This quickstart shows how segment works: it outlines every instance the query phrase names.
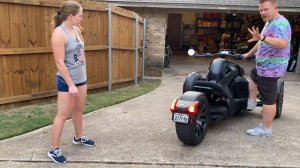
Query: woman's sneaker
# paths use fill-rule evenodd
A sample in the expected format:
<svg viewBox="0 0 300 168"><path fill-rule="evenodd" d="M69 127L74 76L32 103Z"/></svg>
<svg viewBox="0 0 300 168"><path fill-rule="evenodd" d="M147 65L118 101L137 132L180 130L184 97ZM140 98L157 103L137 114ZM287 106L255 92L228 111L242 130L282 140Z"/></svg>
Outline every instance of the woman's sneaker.
<svg viewBox="0 0 300 168"><path fill-rule="evenodd" d="M54 149L51 148L48 152L49 153L47 153L50 158L56 163L59 164L63 164L67 162L66 158L64 157L62 153L60 148Z"/></svg>
<svg viewBox="0 0 300 168"><path fill-rule="evenodd" d="M90 139L86 136L82 136L81 138L77 139L76 140L75 135L73 139L73 144L79 145L77 144L88 146L94 146L95 145L95 141L94 141Z"/></svg>

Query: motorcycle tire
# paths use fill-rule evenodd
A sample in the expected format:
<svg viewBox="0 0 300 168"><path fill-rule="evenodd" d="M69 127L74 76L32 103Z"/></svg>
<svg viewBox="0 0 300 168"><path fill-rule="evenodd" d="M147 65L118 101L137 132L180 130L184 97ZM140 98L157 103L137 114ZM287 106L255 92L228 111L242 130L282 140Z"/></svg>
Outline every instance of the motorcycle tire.
<svg viewBox="0 0 300 168"><path fill-rule="evenodd" d="M206 134L210 118L209 117L209 104L207 99L205 95L204 94L199 97L198 98L199 103L202 104L202 105L198 112L197 117L193 120L191 124L175 123L176 127L176 133L179 140L185 144L190 145L197 145L201 143L204 138Z"/></svg>
<svg viewBox="0 0 300 168"><path fill-rule="evenodd" d="M281 117L282 111L283 102L284 92L284 82L282 78L279 78L277 84L277 92L276 107L276 113L274 118L276 119Z"/></svg>

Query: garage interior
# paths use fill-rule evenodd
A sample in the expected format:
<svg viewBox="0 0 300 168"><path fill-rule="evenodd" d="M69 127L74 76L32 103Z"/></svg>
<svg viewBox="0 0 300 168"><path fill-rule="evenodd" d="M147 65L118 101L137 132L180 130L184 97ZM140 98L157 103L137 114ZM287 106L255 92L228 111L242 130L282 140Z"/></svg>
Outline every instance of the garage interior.
<svg viewBox="0 0 300 168"><path fill-rule="evenodd" d="M218 12L209 10L200 12L196 11L188 11L184 12L172 11L168 11L167 28L166 43L170 45L174 54L186 52L190 47L201 53L209 53L213 54L217 53L222 49L227 49L233 54L239 54L247 52L255 45L255 42L247 43L251 36L247 29L253 26L258 27L260 31L264 28L264 23L257 11L222 11ZM299 50L300 36L300 15L293 13L284 13L280 12L280 14L285 16L290 22L292 29L291 54L291 58L297 58Z"/></svg>

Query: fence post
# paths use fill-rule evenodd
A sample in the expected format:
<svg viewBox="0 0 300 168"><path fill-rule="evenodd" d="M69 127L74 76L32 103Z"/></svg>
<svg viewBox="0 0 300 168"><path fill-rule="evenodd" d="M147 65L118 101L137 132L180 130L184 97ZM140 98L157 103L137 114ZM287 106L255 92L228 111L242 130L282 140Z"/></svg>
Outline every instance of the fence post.
<svg viewBox="0 0 300 168"><path fill-rule="evenodd" d="M139 24L139 21L138 23L139 19L139 17L136 13L135 20L136 22L135 31L136 29L135 34L135 38L136 36L135 40L136 44L135 45L135 84L137 84L138 72L138 52L139 42L138 44L139 38L138 39L139 30L139 26L138 28Z"/></svg>
<svg viewBox="0 0 300 168"><path fill-rule="evenodd" d="M146 20L145 18L143 21L143 42L142 57L142 82L144 79L144 75L145 61L145 54L146 40L146 23L147 25Z"/></svg>
<svg viewBox="0 0 300 168"><path fill-rule="evenodd" d="M112 89L112 9L110 5L108 8L108 89L110 93Z"/></svg>

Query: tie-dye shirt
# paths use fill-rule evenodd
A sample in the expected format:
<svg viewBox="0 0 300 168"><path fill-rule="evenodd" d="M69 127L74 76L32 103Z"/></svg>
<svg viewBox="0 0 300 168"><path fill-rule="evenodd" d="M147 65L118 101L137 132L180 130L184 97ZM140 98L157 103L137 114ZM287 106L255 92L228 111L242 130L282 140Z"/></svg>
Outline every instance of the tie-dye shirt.
<svg viewBox="0 0 300 168"><path fill-rule="evenodd" d="M291 32L291 28L289 22L286 18L281 15L280 16L271 21L266 23L264 28L261 34L267 37L278 38L288 40L288 46L285 48L279 49L281 48L276 48L267 44L263 41L264 42L260 42L257 53L256 58L256 64L257 72L259 76L268 77L281 77L285 74L288 63L290 56L290 50Z"/></svg>

